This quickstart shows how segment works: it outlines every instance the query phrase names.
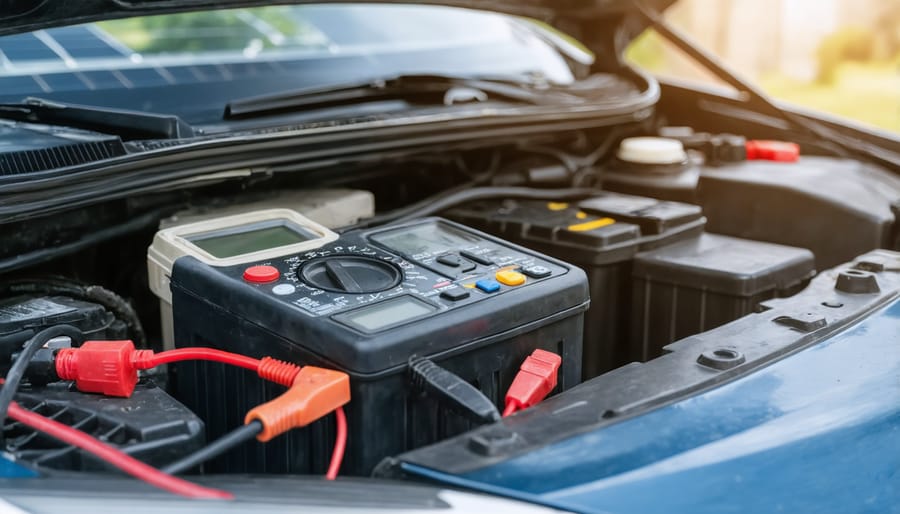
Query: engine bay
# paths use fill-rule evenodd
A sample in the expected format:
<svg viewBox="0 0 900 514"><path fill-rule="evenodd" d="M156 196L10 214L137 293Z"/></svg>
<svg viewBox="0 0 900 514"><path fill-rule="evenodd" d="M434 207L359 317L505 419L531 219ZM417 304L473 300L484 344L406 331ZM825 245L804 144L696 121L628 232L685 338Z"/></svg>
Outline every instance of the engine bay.
<svg viewBox="0 0 900 514"><path fill-rule="evenodd" d="M0 355L8 380L20 380L3 434L7 461L33 473L111 472L116 466L89 456L78 441L49 438L27 413L50 417L168 475L279 474L397 476L397 456L419 449L453 459L435 450L464 434L481 433L551 397L586 394L599 377L665 356L687 338L747 321L781 301L814 289L810 281L842 263L855 263L839 290L848 294L870 294L878 272L898 269L900 180L888 171L857 160L803 153L797 144L697 132L684 126L632 130L636 138L612 129L541 137L534 145L511 144L365 163L331 176L318 169L301 181L279 176L112 201L84 209L80 217L39 217L9 250L21 253L18 263L6 258L0 309ZM743 362L743 355L727 342L698 365L722 370ZM455 451L490 457L504 441L473 437ZM91 238L124 220L139 220L127 232Z"/></svg>

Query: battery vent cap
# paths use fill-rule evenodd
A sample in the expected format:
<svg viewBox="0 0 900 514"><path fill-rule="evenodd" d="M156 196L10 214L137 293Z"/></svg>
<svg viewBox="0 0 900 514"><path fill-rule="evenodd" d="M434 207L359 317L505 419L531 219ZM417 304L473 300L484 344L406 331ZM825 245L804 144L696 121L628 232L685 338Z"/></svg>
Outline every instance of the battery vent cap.
<svg viewBox="0 0 900 514"><path fill-rule="evenodd" d="M687 160L687 155L680 140L656 137L633 137L622 140L617 151L617 156L620 161L640 164L661 165L666 165L682 163Z"/></svg>

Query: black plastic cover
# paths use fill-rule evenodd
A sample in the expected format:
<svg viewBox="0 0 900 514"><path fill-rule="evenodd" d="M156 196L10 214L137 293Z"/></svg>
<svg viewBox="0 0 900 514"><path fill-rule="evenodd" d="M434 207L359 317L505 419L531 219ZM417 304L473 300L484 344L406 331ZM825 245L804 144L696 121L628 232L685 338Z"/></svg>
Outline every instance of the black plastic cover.
<svg viewBox="0 0 900 514"><path fill-rule="evenodd" d="M450 218L566 260L583 266L616 262L629 259L640 249L652 248L663 242L700 233L706 221L699 206L615 193L603 193L575 204L564 202L547 202L532 200L504 200L473 202L444 213Z"/></svg>
<svg viewBox="0 0 900 514"><path fill-rule="evenodd" d="M184 406L155 385L144 382L139 383L130 398L116 398L78 392L70 389L70 383L57 382L41 388L23 388L15 397L20 406L89 434L150 465L162 466L198 449L204 444L204 423ZM73 471L110 471L115 469L73 447L10 420L3 427L5 449L18 461L40 468Z"/></svg>
<svg viewBox="0 0 900 514"><path fill-rule="evenodd" d="M884 170L856 161L804 155L797 163L750 161L738 164L704 168L699 183L700 202L709 220L707 229L712 232L757 240L797 246L812 250L821 269L831 267L873 249L892 247L891 235L897 214L891 210L891 205L900 201L900 179Z"/></svg>
<svg viewBox="0 0 900 514"><path fill-rule="evenodd" d="M9 366L11 355L21 349L22 344L39 331L54 325L64 324L71 325L82 331L87 339L121 339L127 337L127 326L101 305L62 296L19 296L0 300L0 369Z"/></svg>
<svg viewBox="0 0 900 514"><path fill-rule="evenodd" d="M755 311L763 300L795 294L815 273L814 256L809 250L712 234L704 234L699 237L683 241L637 255L634 259L630 359L643 361L659 355L665 345L676 340L711 329Z"/></svg>
<svg viewBox="0 0 900 514"><path fill-rule="evenodd" d="M706 233L699 237L678 242L659 249L640 253L635 257L633 274L636 279L682 285L701 290L738 296L752 296L769 290L787 290L812 277L815 273L814 255L806 249Z"/></svg>
<svg viewBox="0 0 900 514"><path fill-rule="evenodd" d="M125 155L126 151L120 139L102 141L89 141L59 146L13 152L0 153L0 176L7 175L19 175L39 171L66 167L108 159L113 157Z"/></svg>
<svg viewBox="0 0 900 514"><path fill-rule="evenodd" d="M0 176L27 173L54 168L70 166L126 154L126 150L119 137L73 129L48 130L26 124L0 124Z"/></svg>
<svg viewBox="0 0 900 514"><path fill-rule="evenodd" d="M629 224L613 223L603 224L598 222L602 216L590 215L580 210L577 205L564 202L550 202L508 199L470 203L443 213L449 218L524 245L560 256L560 247L578 251L590 251L589 260L604 262L616 261L628 258L635 253L640 235L639 227ZM569 230L570 226L589 226L597 223L597 228L585 230Z"/></svg>
<svg viewBox="0 0 900 514"><path fill-rule="evenodd" d="M688 160L682 163L659 165L625 162L615 158L611 159L601 170L602 189L631 195L646 196L663 200L693 204L697 203L697 191L700 174L699 160L691 155Z"/></svg>
<svg viewBox="0 0 900 514"><path fill-rule="evenodd" d="M645 239L640 242L643 249L653 244L651 236L667 235L699 226L703 226L704 220L701 207L691 204L677 202L661 201L657 199L620 194L607 193L603 195L581 201L578 205L585 212L611 217L618 221L637 225Z"/></svg>
<svg viewBox="0 0 900 514"><path fill-rule="evenodd" d="M891 210L894 217L894 221L891 240L889 247L894 250L900 250L900 197L891 206Z"/></svg>

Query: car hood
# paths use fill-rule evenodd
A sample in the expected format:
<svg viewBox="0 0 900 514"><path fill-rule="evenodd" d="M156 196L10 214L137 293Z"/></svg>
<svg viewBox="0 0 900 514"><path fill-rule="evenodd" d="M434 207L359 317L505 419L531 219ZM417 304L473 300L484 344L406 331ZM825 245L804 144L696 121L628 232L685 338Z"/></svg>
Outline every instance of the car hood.
<svg viewBox="0 0 900 514"><path fill-rule="evenodd" d="M14 34L60 26L145 15L171 13L212 8L222 8L270 5L274 3L341 3L326 0L286 2L273 2L269 0L86 0L73 1L43 0L0 0L0 35ZM473 0L439 1L420 1L411 3L453 6L476 9L488 10L538 19L559 27L565 27L566 20L605 19L619 19L624 21L633 10L634 0ZM657 10L664 10L676 0L643 0L644 4ZM397 0L373 0L377 3L404 3Z"/></svg>

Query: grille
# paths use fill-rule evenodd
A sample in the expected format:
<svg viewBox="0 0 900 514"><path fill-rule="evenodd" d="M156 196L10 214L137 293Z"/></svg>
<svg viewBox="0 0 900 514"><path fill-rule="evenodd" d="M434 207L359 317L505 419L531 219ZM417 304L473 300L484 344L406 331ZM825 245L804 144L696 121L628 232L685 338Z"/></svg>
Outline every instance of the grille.
<svg viewBox="0 0 900 514"><path fill-rule="evenodd" d="M108 140L104 141L87 142L35 150L29 150L0 154L0 175L16 175L77 165L127 154L121 140Z"/></svg>

